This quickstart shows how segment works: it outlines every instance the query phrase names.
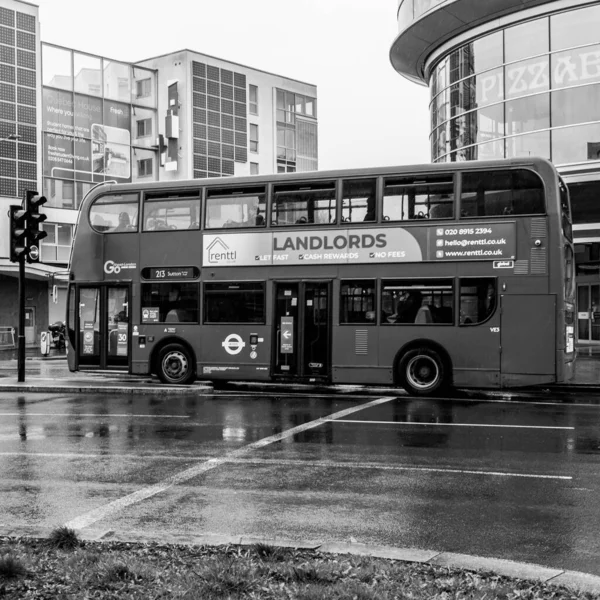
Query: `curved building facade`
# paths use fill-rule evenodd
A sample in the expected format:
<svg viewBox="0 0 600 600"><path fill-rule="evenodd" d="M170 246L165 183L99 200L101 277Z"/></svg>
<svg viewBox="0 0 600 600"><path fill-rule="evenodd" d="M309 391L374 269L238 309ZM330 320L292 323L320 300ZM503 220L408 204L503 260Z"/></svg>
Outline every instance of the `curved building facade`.
<svg viewBox="0 0 600 600"><path fill-rule="evenodd" d="M399 34L392 45L390 56L394 68L405 77L429 87L431 93L430 110L431 121L430 136L432 162L441 162L536 156L548 158L558 167L570 187L575 225L579 295L579 341L600 341L600 321L594 321L593 312L600 314L600 2L579 0L400 0L398 6Z"/></svg>

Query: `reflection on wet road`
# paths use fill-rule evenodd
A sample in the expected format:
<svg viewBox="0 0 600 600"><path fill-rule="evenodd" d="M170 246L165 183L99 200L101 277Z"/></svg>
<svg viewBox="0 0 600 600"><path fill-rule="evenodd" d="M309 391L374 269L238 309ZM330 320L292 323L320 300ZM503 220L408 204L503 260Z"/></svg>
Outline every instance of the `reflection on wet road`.
<svg viewBox="0 0 600 600"><path fill-rule="evenodd" d="M466 399L426 400L402 397L299 395L232 392L213 396L137 396L0 394L0 524L52 526L64 524L96 531L241 534L314 540L343 540L464 553L519 560L600 574L600 545L596 533L600 510L596 497L600 489L600 405L592 398L557 402L515 398L494 401Z"/></svg>

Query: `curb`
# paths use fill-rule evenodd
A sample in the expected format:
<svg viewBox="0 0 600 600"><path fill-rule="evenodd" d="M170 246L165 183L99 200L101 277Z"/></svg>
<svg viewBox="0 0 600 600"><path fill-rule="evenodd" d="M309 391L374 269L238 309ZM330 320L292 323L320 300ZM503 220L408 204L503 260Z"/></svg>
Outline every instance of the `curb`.
<svg viewBox="0 0 600 600"><path fill-rule="evenodd" d="M263 544L282 548L307 549L331 554L367 556L392 560L458 568L470 571L485 571L512 578L531 580L550 585L563 586L582 592L600 593L600 577L588 573L551 568L532 563L482 557L471 555L412 548L403 548L365 544L356 542L328 542L259 537L244 535L228 535L208 533L200 535L189 535L181 534L156 536L140 533L135 533L127 535L119 534L112 530L96 530L90 529L84 532L78 531L79 537L85 541L96 542L121 542L145 544L155 543L161 546L172 545L207 546L238 545L245 546ZM11 527L0 525L0 536L15 537L48 538L54 529L29 526Z"/></svg>
<svg viewBox="0 0 600 600"><path fill-rule="evenodd" d="M0 378L0 392L63 393L87 393L122 394L139 394L143 395L156 394L178 394L183 395L212 393L213 389L212 385L175 386L166 386L160 385L144 387L110 385L78 384L51 384L3 383Z"/></svg>
<svg viewBox="0 0 600 600"><path fill-rule="evenodd" d="M169 386L161 384L154 384L138 386L128 381L129 385L118 386L113 383L107 385L84 383L48 384L39 382L35 377L30 378L36 383L17 383L14 376L4 377L0 374L0 392L92 393L123 394L148 394L161 393L178 394L213 393L215 389L212 383L203 383L197 382L189 386ZM518 393L538 398L546 396L550 393L558 393L566 395L572 395L584 393L593 394L600 394L600 385L593 384L565 385L558 384L550 386L544 386L539 389L522 389L518 392L514 390L482 390L491 397ZM384 388L365 386L329 386L327 390L341 393L353 391L358 391L366 394L371 393L397 393L399 397L407 393L396 388ZM287 384L285 389L299 391L314 390L316 386L309 384ZM280 389L280 385L269 382L252 383L251 388L260 388L263 392L271 387L276 390ZM475 390L462 390L468 393Z"/></svg>

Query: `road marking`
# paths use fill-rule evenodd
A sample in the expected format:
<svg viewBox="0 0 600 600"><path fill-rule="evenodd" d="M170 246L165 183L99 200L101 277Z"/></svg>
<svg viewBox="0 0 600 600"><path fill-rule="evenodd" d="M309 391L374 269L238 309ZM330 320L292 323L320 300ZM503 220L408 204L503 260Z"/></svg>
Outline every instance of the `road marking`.
<svg viewBox="0 0 600 600"><path fill-rule="evenodd" d="M288 460L284 458L224 458L221 463L225 464L278 466L282 465L298 467L348 469L369 469L375 471L422 471L430 473L446 473L466 475L482 475L502 477L522 477L532 479L553 479L565 481L571 481L573 477L566 475L548 475L541 473L519 473L500 471L478 471L471 469L454 469L438 467L419 467L404 465L384 465L380 463L366 462L355 463L318 460ZM25 456L31 458L71 458L76 459L87 458L114 459L114 457L101 454L84 454L52 452L0 452L0 456ZM121 454L117 457L124 460L148 460L183 461L198 460L198 456L145 456L138 454ZM574 491L580 490L593 491L587 488L573 488ZM202 459L209 461L215 459L207 456Z"/></svg>
<svg viewBox="0 0 600 600"><path fill-rule="evenodd" d="M360 420L336 419L336 422L341 423L381 424L398 425L432 426L463 427L485 427L508 428L537 429L566 430L574 430L576 427L546 426L514 425L504 424L485 424L453 423L421 422L399 421L382 421Z"/></svg>
<svg viewBox="0 0 600 600"><path fill-rule="evenodd" d="M264 447L305 431L365 409L389 402L397 399L394 397L384 397L376 400L340 411L317 419L265 438L231 452L219 458L214 458L178 473L154 485L139 490L91 511L67 522L65 526L76 530L85 528L100 520L129 506L154 496L167 490L175 485L185 482L228 462L232 458L238 458Z"/></svg>
<svg viewBox="0 0 600 600"><path fill-rule="evenodd" d="M349 468L400 471L418 471L444 473L494 476L565 480L572 480L573 476L567 476L543 474L509 472L487 471L462 469L425 467L400 465L383 465L379 463L360 462L358 463L327 461L311 461L276 459L234 459L227 461L231 463L248 464L263 464L320 467Z"/></svg>
<svg viewBox="0 0 600 600"><path fill-rule="evenodd" d="M164 418L185 419L189 419L192 417L185 415L151 415L143 414L121 413L40 413L33 413L25 411L21 413L0 413L0 416L17 417L71 417L82 417L125 418Z"/></svg>
<svg viewBox="0 0 600 600"><path fill-rule="evenodd" d="M473 475L528 478L537 479L572 480L573 476L567 476L531 473L504 472L463 469L425 467L402 465L385 465L380 463L366 462L353 463L349 462L277 459L262 459L229 457L222 460L222 464L249 464L269 466L294 466L316 468L343 468L375 470L428 472ZM80 459L84 458L97 459L111 459L115 457L97 454L51 453L0 452L0 456L25 456L31 458L51 458ZM119 455L118 459L129 460L147 460L184 461L197 460L199 457L181 456L170 456ZM593 491L586 488L572 488L576 490ZM204 460L211 461L216 459L204 456Z"/></svg>

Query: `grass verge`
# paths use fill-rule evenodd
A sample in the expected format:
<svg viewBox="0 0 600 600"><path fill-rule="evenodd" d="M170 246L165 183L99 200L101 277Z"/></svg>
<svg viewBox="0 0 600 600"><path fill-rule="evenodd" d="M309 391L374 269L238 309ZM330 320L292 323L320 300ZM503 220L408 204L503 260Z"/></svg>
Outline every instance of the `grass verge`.
<svg viewBox="0 0 600 600"><path fill-rule="evenodd" d="M59 535L46 539L0 537L0 599L87 599L141 599L146 600L191 599L362 600L460 600L504 600L592 600L598 596L561 587L484 573L374 558L325 554L317 551L276 548L269 545L201 547L113 542L74 542L69 533L64 531Z"/></svg>

